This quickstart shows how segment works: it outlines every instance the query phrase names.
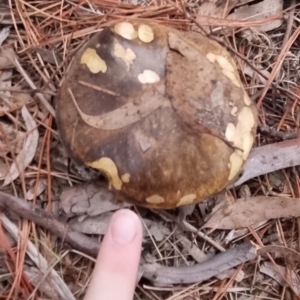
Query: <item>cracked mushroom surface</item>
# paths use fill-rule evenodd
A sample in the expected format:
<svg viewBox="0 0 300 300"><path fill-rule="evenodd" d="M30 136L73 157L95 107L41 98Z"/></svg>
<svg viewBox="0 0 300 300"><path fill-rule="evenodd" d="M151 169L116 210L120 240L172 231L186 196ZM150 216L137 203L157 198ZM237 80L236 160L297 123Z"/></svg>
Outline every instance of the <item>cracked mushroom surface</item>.
<svg viewBox="0 0 300 300"><path fill-rule="evenodd" d="M199 202L210 196L223 190L237 178L254 142L258 113L244 89L235 64L228 52L217 43L197 33L184 33L162 25L137 22L121 22L94 35L76 54L62 84L57 100L57 112L58 126L62 140L72 158L102 172L108 179L110 188L130 202L147 207L167 209Z"/></svg>

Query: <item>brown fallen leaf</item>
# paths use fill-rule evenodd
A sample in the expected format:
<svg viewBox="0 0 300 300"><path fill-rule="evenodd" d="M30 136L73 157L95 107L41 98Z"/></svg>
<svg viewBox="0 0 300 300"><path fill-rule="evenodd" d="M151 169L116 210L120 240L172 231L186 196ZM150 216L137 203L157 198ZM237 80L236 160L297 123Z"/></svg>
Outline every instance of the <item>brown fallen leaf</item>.
<svg viewBox="0 0 300 300"><path fill-rule="evenodd" d="M77 232L88 234L93 234L104 235L107 229L108 225L113 213L111 212L107 212L97 216L83 216L71 219L68 223L69 227ZM170 234L170 230L165 226L161 223L155 222L147 219L143 219L143 222L147 228L143 228L144 231L143 236L146 237L151 235L154 239L158 242L162 241L165 237Z"/></svg>
<svg viewBox="0 0 300 300"><path fill-rule="evenodd" d="M5 182L4 180L3 186L7 185L19 177L20 172L23 172L32 160L34 157L37 148L39 136L36 123L35 121L24 105L21 111L23 118L25 122L28 133L24 146L16 158L15 162L11 166L10 170L6 177Z"/></svg>
<svg viewBox="0 0 300 300"><path fill-rule="evenodd" d="M165 237L165 236L170 235L170 231L163 223L159 222L155 222L148 219L143 219L144 222L147 227L147 229L144 228L144 236L148 236L150 235L154 237L154 238L157 242L161 242Z"/></svg>
<svg viewBox="0 0 300 300"><path fill-rule="evenodd" d="M255 20L263 20L273 16L275 16L282 12L283 8L283 0L264 0L256 4L250 5L245 5L236 9L235 12L229 15L227 19L242 20L240 19ZM271 22L266 23L256 27L256 29L266 32L267 31L273 30L281 26L283 22L283 18L281 19L276 19Z"/></svg>
<svg viewBox="0 0 300 300"><path fill-rule="evenodd" d="M294 261L296 262L300 262L300 253L296 251L293 249L287 247L275 245L271 245L262 247L258 250L258 254L261 255L265 254L269 252L274 252L279 255Z"/></svg>
<svg viewBox="0 0 300 300"><path fill-rule="evenodd" d="M259 147L252 149L246 162L244 166L244 173L237 182L235 182L233 186L238 186L248 180L255 177L282 169L294 166L300 165L300 139L292 139Z"/></svg>
<svg viewBox="0 0 300 300"><path fill-rule="evenodd" d="M65 212L68 216L83 215L93 216L97 216L107 212L131 206L130 204L121 202L116 204L113 193L108 191L106 187L99 184L90 183L79 186L65 188L62 193L60 197L62 207Z"/></svg>
<svg viewBox="0 0 300 300"><path fill-rule="evenodd" d="M0 35L0 47L9 35L10 31L10 28L9 27L5 27L1 30Z"/></svg>
<svg viewBox="0 0 300 300"><path fill-rule="evenodd" d="M1 157L0 159L0 180L4 180L7 175L8 171L9 171L9 167Z"/></svg>
<svg viewBox="0 0 300 300"><path fill-rule="evenodd" d="M34 180L30 183L31 187L29 189L26 194L26 199L29 200L33 200L35 195L36 197L43 193L47 186L47 180L45 179L40 179L37 187L37 190L35 186L35 182ZM35 192L35 188L36 190ZM36 194L34 193L36 192Z"/></svg>
<svg viewBox="0 0 300 300"><path fill-rule="evenodd" d="M58 51L46 49L39 48L35 51L40 55L44 62L47 62L54 65L59 66L62 62L63 60L58 52Z"/></svg>
<svg viewBox="0 0 300 300"><path fill-rule="evenodd" d="M95 234L104 235L107 229L109 221L110 220L113 213L112 212L108 212L98 216L87 216L83 219L80 217L71 219L69 223L68 221L68 226L73 230L77 232L79 232L87 234Z"/></svg>
<svg viewBox="0 0 300 300"><path fill-rule="evenodd" d="M239 0L223 1L211 0L207 0L201 5L198 11L198 18L201 18L202 15L208 16L221 17L226 17L230 11L231 11L236 7L250 2L253 0Z"/></svg>
<svg viewBox="0 0 300 300"><path fill-rule="evenodd" d="M210 257L204 253L199 247L183 235L181 233L177 233L176 236L176 237L180 243L183 247L186 252L194 258L194 260L198 262L199 263L204 261L208 259Z"/></svg>
<svg viewBox="0 0 300 300"><path fill-rule="evenodd" d="M236 201L236 205L231 214L225 216L222 208L214 213L205 225L204 223L204 228L229 229L237 229L246 227L270 219L283 218L300 217L300 198L269 197L260 196L258 197L250 197L246 199L241 198Z"/></svg>
<svg viewBox="0 0 300 300"><path fill-rule="evenodd" d="M291 284L293 288L293 290L296 294L298 297L300 294L300 284L298 275L293 271L289 272L287 272L287 268L282 266L277 265L276 268L272 263L266 262L260 267L260 272L269 276L278 282L280 285L285 286L286 284L286 280L287 280L292 283ZM282 273L285 277L285 280L281 275ZM281 274L279 272L280 270Z"/></svg>
<svg viewBox="0 0 300 300"><path fill-rule="evenodd" d="M13 68L14 66L14 64L12 58L16 57L14 52L13 49L9 48L1 48L0 51L0 70Z"/></svg>
<svg viewBox="0 0 300 300"><path fill-rule="evenodd" d="M12 152L16 155L17 154L22 150L24 142L25 137L25 133L16 129L14 124L10 124L2 122L0 122L0 156L4 157L8 154L6 153Z"/></svg>
<svg viewBox="0 0 300 300"><path fill-rule="evenodd" d="M227 17L230 11L231 11L236 7L250 2L253 0L235 0L227 1L209 0L205 0L199 8L196 19L199 24L201 24L203 29L207 31L210 29L208 24L213 25L213 24L217 25L218 23L218 19L223 19ZM193 25L193 29L197 31L199 28L195 25ZM211 21L207 18L209 18L212 17Z"/></svg>

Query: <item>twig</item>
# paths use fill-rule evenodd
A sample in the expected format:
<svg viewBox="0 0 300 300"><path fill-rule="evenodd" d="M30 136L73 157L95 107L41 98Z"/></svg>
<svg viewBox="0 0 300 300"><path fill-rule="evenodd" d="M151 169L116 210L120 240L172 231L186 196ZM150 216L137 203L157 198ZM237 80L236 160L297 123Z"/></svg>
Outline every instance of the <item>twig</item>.
<svg viewBox="0 0 300 300"><path fill-rule="evenodd" d="M174 267L167 267L156 264L143 264L143 276L158 285L185 284L204 281L218 274L250 260L256 259L257 253L257 246L251 242L246 242L219 254L204 262L192 266Z"/></svg>
<svg viewBox="0 0 300 300"><path fill-rule="evenodd" d="M206 235L195 227L187 222L184 222L185 229L190 231L196 234L201 238L212 245L213 246L220 251L223 252L225 251L225 248L224 248L213 240L213 239ZM179 223L177 219L172 216L171 214L166 211L161 211L160 213L168 218L172 220L176 223ZM180 223L179 226L182 226ZM155 212L154 210L153 212Z"/></svg>
<svg viewBox="0 0 300 300"><path fill-rule="evenodd" d="M59 221L51 214L45 211L37 206L22 200L18 198L7 194L0 191L0 209L4 210L8 212L12 212L23 218L31 221L38 225L43 227L60 238L65 241L78 250L95 257L97 256L99 249L99 243L94 239L88 237L83 234L70 230L67 225Z"/></svg>
<svg viewBox="0 0 300 300"><path fill-rule="evenodd" d="M28 84L33 90L36 90L37 88L31 79L23 68L19 62L15 57L13 61L20 74L21 73L25 80ZM53 117L55 118L55 111L54 109L46 99L42 93L36 93L36 95L41 102Z"/></svg>
<svg viewBox="0 0 300 300"><path fill-rule="evenodd" d="M274 128L272 128L268 126L259 125L258 127L258 131L263 134L269 135L270 137L279 138L283 140L289 140L294 139L298 137L298 132L293 131L291 132L278 131Z"/></svg>
<svg viewBox="0 0 300 300"><path fill-rule="evenodd" d="M262 93L258 101L257 102L257 106L259 109L265 96L266 95L269 88L272 84L278 71L283 63L284 59L286 56L290 48L296 40L298 37L300 33L300 27L298 27L289 39L287 43L283 46L282 50L279 55L270 75L266 83Z"/></svg>
<svg viewBox="0 0 300 300"><path fill-rule="evenodd" d="M289 12L288 17L286 29L284 37L282 43L282 49L285 46L290 36L293 24L294 19L295 11L296 0L291 0L290 7L291 5L291 8Z"/></svg>
<svg viewBox="0 0 300 300"><path fill-rule="evenodd" d="M213 276L217 275L226 271L241 263L255 258L255 246L249 242L224 252L200 264L190 267L165 267L158 264L141 265L145 272L143 276L157 283L162 277L166 283L189 283L207 279ZM16 197L0 192L0 208L9 212L12 212L23 218L27 219L48 230L65 241L78 250L95 257L97 256L100 244L95 240L77 232L71 231L67 225L57 220L54 216L35 205L22 200ZM8 218L4 220L2 216L2 223ZM224 251L223 247L221 250Z"/></svg>

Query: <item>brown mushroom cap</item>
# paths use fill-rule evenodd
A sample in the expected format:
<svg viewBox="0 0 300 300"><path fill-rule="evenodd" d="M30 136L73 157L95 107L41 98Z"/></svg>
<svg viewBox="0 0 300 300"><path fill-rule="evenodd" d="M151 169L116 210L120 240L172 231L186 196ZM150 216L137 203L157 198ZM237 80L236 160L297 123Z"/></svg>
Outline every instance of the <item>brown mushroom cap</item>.
<svg viewBox="0 0 300 300"><path fill-rule="evenodd" d="M242 85L234 62L226 50L217 43L197 33L183 33L171 28L155 24L122 22L107 28L94 36L78 51L64 79L57 101L57 114L59 130L63 141L73 158L103 172L109 180L110 186L129 201L139 205L156 208L172 208L182 205L199 202L209 196L221 191L235 179L247 158L254 140L257 120L257 113Z"/></svg>

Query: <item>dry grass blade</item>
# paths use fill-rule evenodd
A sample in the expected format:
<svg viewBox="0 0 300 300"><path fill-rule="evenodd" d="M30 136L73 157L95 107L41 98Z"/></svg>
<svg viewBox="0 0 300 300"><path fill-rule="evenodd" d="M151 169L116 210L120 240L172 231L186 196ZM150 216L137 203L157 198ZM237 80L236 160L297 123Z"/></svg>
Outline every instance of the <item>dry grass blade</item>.
<svg viewBox="0 0 300 300"><path fill-rule="evenodd" d="M73 295L62 279L55 270L49 268L48 264L45 258L41 256L35 246L29 241L28 242L27 249L27 253L32 260L44 275L47 276L46 278L52 282L54 288L58 293L62 299L66 299L75 300ZM19 232L17 226L10 221L4 214L1 214L0 218L3 225L6 229L13 237L13 238L17 240L19 236Z"/></svg>

